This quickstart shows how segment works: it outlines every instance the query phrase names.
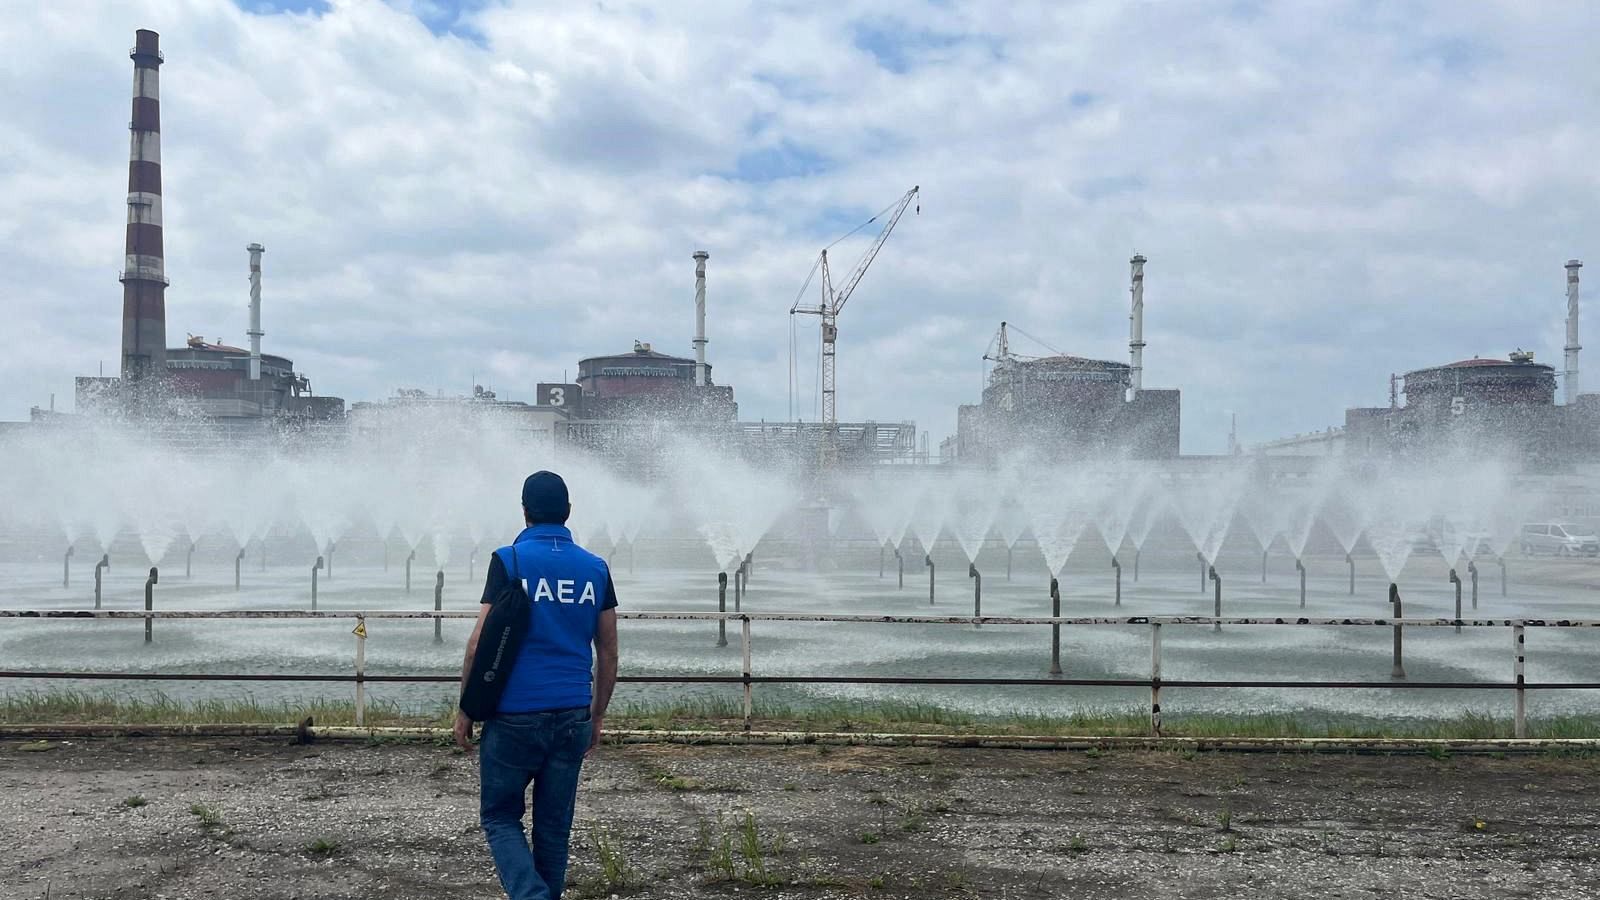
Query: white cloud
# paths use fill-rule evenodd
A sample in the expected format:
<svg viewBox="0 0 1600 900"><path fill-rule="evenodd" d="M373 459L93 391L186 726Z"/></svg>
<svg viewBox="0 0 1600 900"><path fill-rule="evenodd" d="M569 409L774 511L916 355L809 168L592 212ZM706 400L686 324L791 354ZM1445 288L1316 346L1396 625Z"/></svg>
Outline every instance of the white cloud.
<svg viewBox="0 0 1600 900"><path fill-rule="evenodd" d="M122 203L132 30L158 29L168 61L162 71L169 341L191 331L239 340L244 329L245 243L266 243L266 344L311 373L319 390L361 400L404 386L468 388L472 374L521 399L585 355L629 347L635 337L687 355L692 321L692 250L710 250L710 357L750 418L785 415L789 304L818 248L917 182L924 212L905 219L841 320L840 408L843 418L914 419L937 435L953 429L956 404L977 399L979 358L999 320L1009 319L1070 353L1125 357L1127 257L1148 255L1146 384L1184 389L1186 451L1220 450L1232 409L1246 441L1337 423L1346 404L1384 402L1388 372L1531 345L1547 362L1558 359L1564 259L1599 255L1596 97L1600 67L1586 45L1594 15L1584 3L1209 5L921 3L497 4L462 15L460 36L429 31L450 16L443 4L339 0L324 14L249 14L222 0L35 4L0 19L11 127L0 133L0 187L14 212L0 220L6 350L0 359L0 416L15 417L118 358ZM802 320L801 364L813 364L815 321Z"/></svg>

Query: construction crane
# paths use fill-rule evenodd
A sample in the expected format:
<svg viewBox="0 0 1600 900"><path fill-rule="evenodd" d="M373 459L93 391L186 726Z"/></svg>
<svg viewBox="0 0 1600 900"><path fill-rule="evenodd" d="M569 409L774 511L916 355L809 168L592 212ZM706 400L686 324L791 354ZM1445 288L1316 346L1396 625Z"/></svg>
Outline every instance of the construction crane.
<svg viewBox="0 0 1600 900"><path fill-rule="evenodd" d="M897 201L822 250L790 310L790 314L818 315L821 319L821 353L822 421L825 426L836 426L836 373L835 366L838 316L905 211L918 196L919 186L914 186ZM829 249L887 216L880 231L837 289L832 282L828 253ZM814 306L803 306L802 302L807 290L820 270L821 301Z"/></svg>

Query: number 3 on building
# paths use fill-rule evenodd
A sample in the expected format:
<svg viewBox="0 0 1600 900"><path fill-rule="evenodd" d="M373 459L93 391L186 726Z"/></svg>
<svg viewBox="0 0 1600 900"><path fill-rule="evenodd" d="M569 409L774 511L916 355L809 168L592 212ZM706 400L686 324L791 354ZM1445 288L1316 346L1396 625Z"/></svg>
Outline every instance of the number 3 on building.
<svg viewBox="0 0 1600 900"><path fill-rule="evenodd" d="M1451 399L1450 410L1452 415L1458 416L1463 414L1465 409L1465 399L1461 396L1456 396Z"/></svg>
<svg viewBox="0 0 1600 900"><path fill-rule="evenodd" d="M565 388L562 386L553 386L549 388L548 402L550 406L561 407L565 406Z"/></svg>

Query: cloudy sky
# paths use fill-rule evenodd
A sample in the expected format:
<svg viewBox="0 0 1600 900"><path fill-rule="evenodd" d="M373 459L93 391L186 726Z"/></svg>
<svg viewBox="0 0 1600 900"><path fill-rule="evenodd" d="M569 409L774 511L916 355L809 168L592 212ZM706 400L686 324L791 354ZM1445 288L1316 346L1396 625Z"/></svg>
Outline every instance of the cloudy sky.
<svg viewBox="0 0 1600 900"><path fill-rule="evenodd" d="M405 386L463 394L475 378L515 400L575 369L578 357L629 348L635 338L690 356L694 249L709 250L710 359L749 419L788 415L789 308L819 248L920 184L921 214L908 213L840 319L840 419L915 420L939 440L981 388L983 351L1002 318L1068 353L1126 359L1128 256L1148 256L1146 386L1182 388L1184 451L1221 451L1232 411L1246 443L1342 422L1344 407L1386 403L1388 373L1521 347L1560 363L1565 259L1588 256L1600 299L1600 9L1587 0L1480 2L969 2L965 0L650 3L507 0L207 0L11 3L0 20L9 127L0 130L1 418L24 418L31 404L69 407L73 375L117 370L132 33L142 26L160 31L169 343L189 333L246 341L246 243L265 243L265 348L292 357L321 393L372 400ZM798 321L801 415L815 418L816 319ZM1600 308L1592 304L1584 335L1600 389Z"/></svg>

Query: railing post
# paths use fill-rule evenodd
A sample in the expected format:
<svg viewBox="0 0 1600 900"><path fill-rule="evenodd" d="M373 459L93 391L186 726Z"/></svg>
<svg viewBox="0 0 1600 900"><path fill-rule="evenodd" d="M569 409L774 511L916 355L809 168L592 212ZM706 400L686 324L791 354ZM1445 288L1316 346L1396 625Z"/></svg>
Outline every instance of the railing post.
<svg viewBox="0 0 1600 900"><path fill-rule="evenodd" d="M1296 567L1299 578L1300 595L1299 596L1301 609L1306 608L1306 571L1302 561L1298 557L1296 560Z"/></svg>
<svg viewBox="0 0 1600 900"><path fill-rule="evenodd" d="M445 573L441 568L436 574L436 580L434 596L434 608L436 612L442 611L442 597L445 580ZM442 619L434 616L434 639L436 644L442 643Z"/></svg>
<svg viewBox="0 0 1600 900"><path fill-rule="evenodd" d="M1199 570L1200 577L1199 584L1200 593L1204 594L1207 590L1207 580L1209 565L1203 553L1197 551L1196 557L1200 565Z"/></svg>
<svg viewBox="0 0 1600 900"><path fill-rule="evenodd" d="M365 643L367 632L364 616L358 616L357 624L352 633L356 636L355 667L355 725L359 727L364 726L365 710Z"/></svg>
<svg viewBox="0 0 1600 900"><path fill-rule="evenodd" d="M319 555L316 559L315 563L311 572L311 608L314 612L317 608L318 592L318 575L320 570L324 568L325 562L324 557Z"/></svg>
<svg viewBox="0 0 1600 900"><path fill-rule="evenodd" d="M1455 620L1454 633L1461 634L1462 602L1462 583L1455 568L1450 568L1448 579L1454 586L1455 600Z"/></svg>
<svg viewBox="0 0 1600 900"><path fill-rule="evenodd" d="M981 589L982 579L981 574L976 568L974 563L969 563L969 577L973 580L974 588L974 618L981 618ZM974 623L977 627L981 627L978 623Z"/></svg>
<svg viewBox="0 0 1600 900"><path fill-rule="evenodd" d="M1150 704L1150 732L1153 737L1161 737L1161 713L1160 696L1161 674L1161 650L1162 626L1158 623L1151 623L1151 681Z"/></svg>
<svg viewBox="0 0 1600 900"><path fill-rule="evenodd" d="M153 588L158 582L159 573L157 567L151 566L144 589L145 609L146 613L153 611ZM144 643L148 644L152 642L152 630L153 618L147 615L144 619Z"/></svg>
<svg viewBox="0 0 1600 900"><path fill-rule="evenodd" d="M1513 626L1514 654L1515 705L1514 714L1514 738L1525 739L1527 735L1526 723L1525 688L1525 627L1519 624Z"/></svg>
<svg viewBox="0 0 1600 900"><path fill-rule="evenodd" d="M1060 624L1051 624L1051 658L1050 675L1062 675L1062 670L1060 663ZM1061 603L1058 579L1052 576L1050 583L1050 596L1052 603L1052 617L1059 618L1061 614Z"/></svg>
<svg viewBox="0 0 1600 900"><path fill-rule="evenodd" d="M1393 627L1392 673L1391 678L1402 679L1406 677L1403 665L1403 627L1396 623ZM1389 599L1393 606L1394 618L1398 620L1403 618L1403 607L1397 584L1391 583L1389 587Z"/></svg>
<svg viewBox="0 0 1600 900"><path fill-rule="evenodd" d="M66 589L70 587L70 561L74 552L73 546L69 544L63 558L63 588Z"/></svg>
<svg viewBox="0 0 1600 900"><path fill-rule="evenodd" d="M241 546L235 560L235 589L237 593L241 588L241 573L242 561L245 555L245 549Z"/></svg>
<svg viewBox="0 0 1600 900"><path fill-rule="evenodd" d="M1214 616L1219 619L1222 617L1222 582L1213 565L1208 568L1208 575L1214 585ZM1220 622L1214 623L1214 631L1219 632L1223 629Z"/></svg>
<svg viewBox="0 0 1600 900"><path fill-rule="evenodd" d="M753 713L752 684L751 680L752 672L752 655L751 622L748 616L741 616L742 661L743 665L743 706L744 728L746 732L750 731Z"/></svg>
<svg viewBox="0 0 1600 900"><path fill-rule="evenodd" d="M925 554L925 562L929 575L929 595L930 605L934 605L935 599L935 565L930 554Z"/></svg>
<svg viewBox="0 0 1600 900"><path fill-rule="evenodd" d="M1355 566L1352 555L1347 552L1346 556L1346 560L1349 567L1349 594L1354 597L1355 591Z"/></svg>
<svg viewBox="0 0 1600 900"><path fill-rule="evenodd" d="M1120 607L1121 603L1122 593L1121 585L1122 579L1122 575L1121 566L1117 556L1113 555L1111 559L1111 564L1114 570L1114 605Z"/></svg>
<svg viewBox="0 0 1600 900"><path fill-rule="evenodd" d="M1468 565L1468 570L1471 583L1471 609L1478 610L1479 573L1474 560L1469 560Z"/></svg>
<svg viewBox="0 0 1600 900"><path fill-rule="evenodd" d="M718 613L725 613L728 576L726 572L718 572ZM716 647L727 647L726 632L726 619L718 619L718 639Z"/></svg>
<svg viewBox="0 0 1600 900"><path fill-rule="evenodd" d="M94 590L95 602L95 609L101 609L102 601L102 583L103 571L109 568L109 554L103 554L101 558L96 564L94 574L95 586Z"/></svg>

